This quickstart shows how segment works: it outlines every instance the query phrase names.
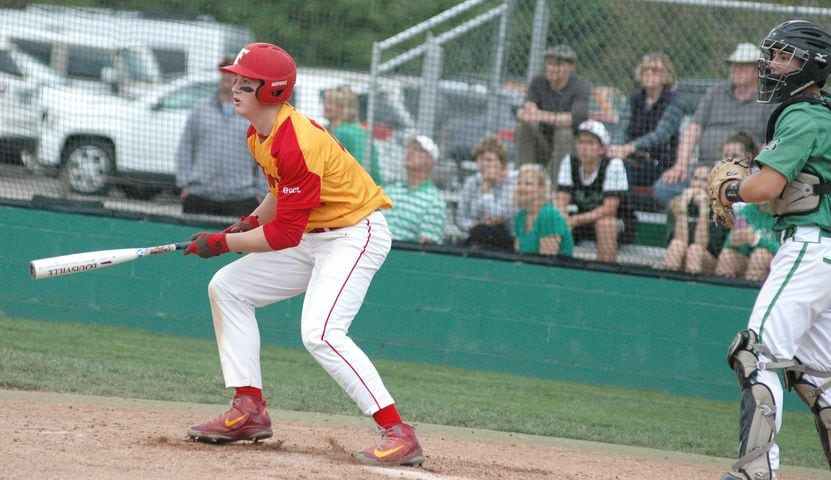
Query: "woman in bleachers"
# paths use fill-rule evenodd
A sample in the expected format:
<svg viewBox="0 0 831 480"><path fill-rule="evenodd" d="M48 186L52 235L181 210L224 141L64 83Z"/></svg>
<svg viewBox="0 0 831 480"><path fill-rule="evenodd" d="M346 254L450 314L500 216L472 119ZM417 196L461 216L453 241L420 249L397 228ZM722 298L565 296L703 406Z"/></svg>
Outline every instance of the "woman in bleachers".
<svg viewBox="0 0 831 480"><path fill-rule="evenodd" d="M516 251L520 253L532 253L544 255L562 255L569 256L573 255L574 241L566 220L550 200L551 187L549 178L541 164L525 164L518 171L515 194L517 211L514 221L515 245Z"/></svg>
<svg viewBox="0 0 831 480"><path fill-rule="evenodd" d="M674 90L676 82L676 70L668 55L661 53L650 53L644 56L635 70L635 77L641 85L630 96L621 114L620 121L611 145L607 148L609 156L624 159L627 167L630 186L633 190L639 187L650 187L662 172L674 164L678 143L680 125L683 115L683 111L679 96Z"/></svg>

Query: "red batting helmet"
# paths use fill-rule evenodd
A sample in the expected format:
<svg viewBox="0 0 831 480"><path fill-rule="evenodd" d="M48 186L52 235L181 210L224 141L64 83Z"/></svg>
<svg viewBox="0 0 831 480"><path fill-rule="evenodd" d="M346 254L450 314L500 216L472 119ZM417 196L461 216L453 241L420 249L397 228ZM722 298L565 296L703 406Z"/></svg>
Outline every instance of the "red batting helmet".
<svg viewBox="0 0 831 480"><path fill-rule="evenodd" d="M279 104L287 101L291 96L296 79L296 65L291 56L281 48L267 43L252 43L242 48L232 65L220 68L221 71L227 72L250 78L261 80L264 82L256 91L257 98L261 104Z"/></svg>

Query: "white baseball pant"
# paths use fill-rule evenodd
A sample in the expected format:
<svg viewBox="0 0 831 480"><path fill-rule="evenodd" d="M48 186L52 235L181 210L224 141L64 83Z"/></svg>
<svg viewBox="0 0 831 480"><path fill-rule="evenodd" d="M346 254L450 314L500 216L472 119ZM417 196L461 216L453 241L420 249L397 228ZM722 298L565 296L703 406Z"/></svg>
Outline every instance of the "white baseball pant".
<svg viewBox="0 0 831 480"><path fill-rule="evenodd" d="M747 327L761 334L762 342L777 359L786 360L797 358L805 365L817 371L831 371L831 297L825 287L831 283L831 238L821 237L819 227L798 227L793 237L784 241L772 262L770 273L757 298ZM776 430L780 429L782 416L783 388L775 370L761 370L756 378L771 390L776 406ZM779 457L778 445L774 445L769 453L771 466L774 470L778 469ZM823 406L831 405L831 390L826 390L819 396L818 403ZM803 377L818 387L830 379L813 376L806 373Z"/></svg>
<svg viewBox="0 0 831 480"><path fill-rule="evenodd" d="M348 336L348 329L361 306L372 279L383 263L391 248L391 235L384 215L377 210L353 226L317 233L305 233L299 245L293 248L269 252L249 254L220 269L209 283L209 296L220 359L226 387L250 386L262 388L260 357L260 338L255 309L305 293L301 317L301 335L304 346L355 402L364 413L370 415L394 402L375 367L366 355Z"/></svg>

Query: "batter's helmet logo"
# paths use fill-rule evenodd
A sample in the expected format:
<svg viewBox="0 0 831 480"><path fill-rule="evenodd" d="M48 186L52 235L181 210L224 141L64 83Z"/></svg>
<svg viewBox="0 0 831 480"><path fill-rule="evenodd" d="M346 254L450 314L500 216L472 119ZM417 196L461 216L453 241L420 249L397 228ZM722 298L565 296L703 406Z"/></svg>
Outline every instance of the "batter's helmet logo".
<svg viewBox="0 0 831 480"><path fill-rule="evenodd" d="M250 50L246 48L242 48L236 57L234 61L234 64L239 64L242 57L250 52Z"/></svg>

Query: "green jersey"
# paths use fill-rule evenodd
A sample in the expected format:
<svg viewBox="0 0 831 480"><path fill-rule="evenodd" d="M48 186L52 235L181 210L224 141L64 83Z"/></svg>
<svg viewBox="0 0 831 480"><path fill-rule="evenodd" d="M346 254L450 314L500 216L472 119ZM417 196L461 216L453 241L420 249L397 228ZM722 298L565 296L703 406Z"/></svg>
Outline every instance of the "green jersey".
<svg viewBox="0 0 831 480"><path fill-rule="evenodd" d="M770 167L785 176L789 183L801 172L803 171L819 176L821 183L831 182L831 110L824 105L805 102L799 102L787 106L776 121L773 137L755 160L759 164ZM831 195L822 195L819 208L812 212L779 216L775 225L777 231L793 226L818 226L827 231L831 231ZM824 100L831 102L831 97L824 96Z"/></svg>

